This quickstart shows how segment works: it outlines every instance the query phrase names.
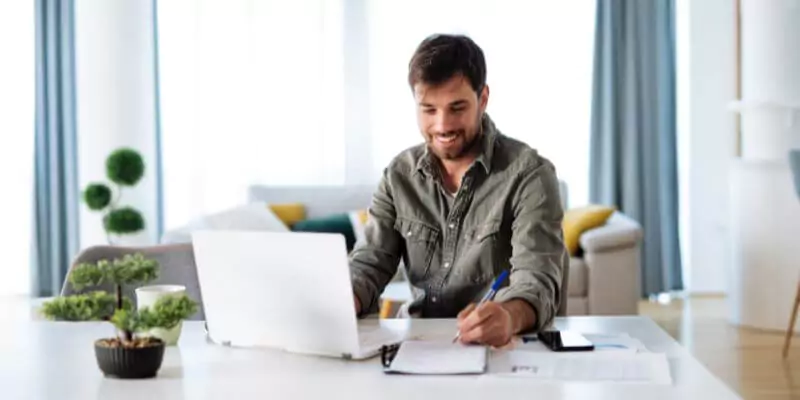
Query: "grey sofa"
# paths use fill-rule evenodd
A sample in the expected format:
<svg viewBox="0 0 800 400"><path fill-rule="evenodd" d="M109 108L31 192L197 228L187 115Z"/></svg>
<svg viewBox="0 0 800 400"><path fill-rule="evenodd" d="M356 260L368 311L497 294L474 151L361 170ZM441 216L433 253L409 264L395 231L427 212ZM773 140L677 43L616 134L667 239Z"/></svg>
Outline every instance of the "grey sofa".
<svg viewBox="0 0 800 400"><path fill-rule="evenodd" d="M583 252L581 256L571 258L567 286L567 315L633 315L638 313L638 302L640 298L640 244L642 236L641 226L627 215L617 212L602 226L586 232L579 238ZM363 209L369 206L375 186L323 187L303 187L289 186L285 187L251 186L248 192L249 201L272 203L304 203L309 218ZM562 182L561 187L562 202L566 205L568 194L566 185ZM398 273L395 282L403 280L403 273ZM405 291L410 297L410 291Z"/></svg>

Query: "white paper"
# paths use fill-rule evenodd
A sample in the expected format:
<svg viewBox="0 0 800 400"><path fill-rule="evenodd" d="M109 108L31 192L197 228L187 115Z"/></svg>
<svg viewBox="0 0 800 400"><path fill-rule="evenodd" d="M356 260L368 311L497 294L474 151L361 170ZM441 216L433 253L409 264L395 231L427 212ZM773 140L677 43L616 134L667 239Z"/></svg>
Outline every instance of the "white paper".
<svg viewBox="0 0 800 400"><path fill-rule="evenodd" d="M402 344L387 371L410 374L479 374L484 372L486 368L486 359L487 349L482 346L468 346L448 341L407 341Z"/></svg>
<svg viewBox="0 0 800 400"><path fill-rule="evenodd" d="M497 355L492 361L489 371L496 374L549 381L574 382L610 382L664 384L668 385L672 383L668 362L665 355L661 353L631 353L627 352L545 353L535 351L515 350Z"/></svg>

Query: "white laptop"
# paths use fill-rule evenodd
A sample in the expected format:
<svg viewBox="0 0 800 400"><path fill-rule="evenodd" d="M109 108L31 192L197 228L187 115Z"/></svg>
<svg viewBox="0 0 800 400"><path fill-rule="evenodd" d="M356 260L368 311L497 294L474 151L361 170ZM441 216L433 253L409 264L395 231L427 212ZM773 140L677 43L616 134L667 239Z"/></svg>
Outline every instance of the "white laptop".
<svg viewBox="0 0 800 400"><path fill-rule="evenodd" d="M192 234L195 259L209 337L213 342L240 347L272 347L294 352L357 359L367 358L379 354L381 346L401 342L405 333L375 326L360 330L354 307L354 300L344 237L337 234L249 231L197 231Z"/></svg>

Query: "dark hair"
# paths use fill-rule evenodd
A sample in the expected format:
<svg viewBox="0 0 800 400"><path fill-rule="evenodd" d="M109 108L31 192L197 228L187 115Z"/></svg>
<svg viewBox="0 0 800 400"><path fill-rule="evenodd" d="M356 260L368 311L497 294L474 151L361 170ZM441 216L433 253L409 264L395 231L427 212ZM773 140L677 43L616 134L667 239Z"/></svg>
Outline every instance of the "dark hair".
<svg viewBox="0 0 800 400"><path fill-rule="evenodd" d="M408 81L411 87L420 82L433 85L441 84L456 75L461 74L468 79L472 88L479 94L485 85L486 81L486 65L482 49L469 37L462 35L434 34L423 40L418 46L409 62Z"/></svg>

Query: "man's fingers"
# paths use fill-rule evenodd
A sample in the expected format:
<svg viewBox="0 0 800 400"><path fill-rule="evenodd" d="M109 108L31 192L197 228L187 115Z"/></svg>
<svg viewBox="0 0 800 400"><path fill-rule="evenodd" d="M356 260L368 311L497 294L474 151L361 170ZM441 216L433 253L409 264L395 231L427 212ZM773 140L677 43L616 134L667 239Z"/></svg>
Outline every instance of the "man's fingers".
<svg viewBox="0 0 800 400"><path fill-rule="evenodd" d="M497 304L489 302L490 303L485 303L477 307L462 320L459 321L459 328L462 332L474 329L477 326L483 323L487 319L491 317L496 311Z"/></svg>
<svg viewBox="0 0 800 400"><path fill-rule="evenodd" d="M461 333L460 339L462 343L469 343L490 344L494 342L497 337L501 335L502 331L502 328L499 322L499 318L495 318L494 315L491 315L476 326L468 330L462 330Z"/></svg>
<svg viewBox="0 0 800 400"><path fill-rule="evenodd" d="M458 320L461 321L467 317L476 307L476 303L471 303L458 314L457 317Z"/></svg>

